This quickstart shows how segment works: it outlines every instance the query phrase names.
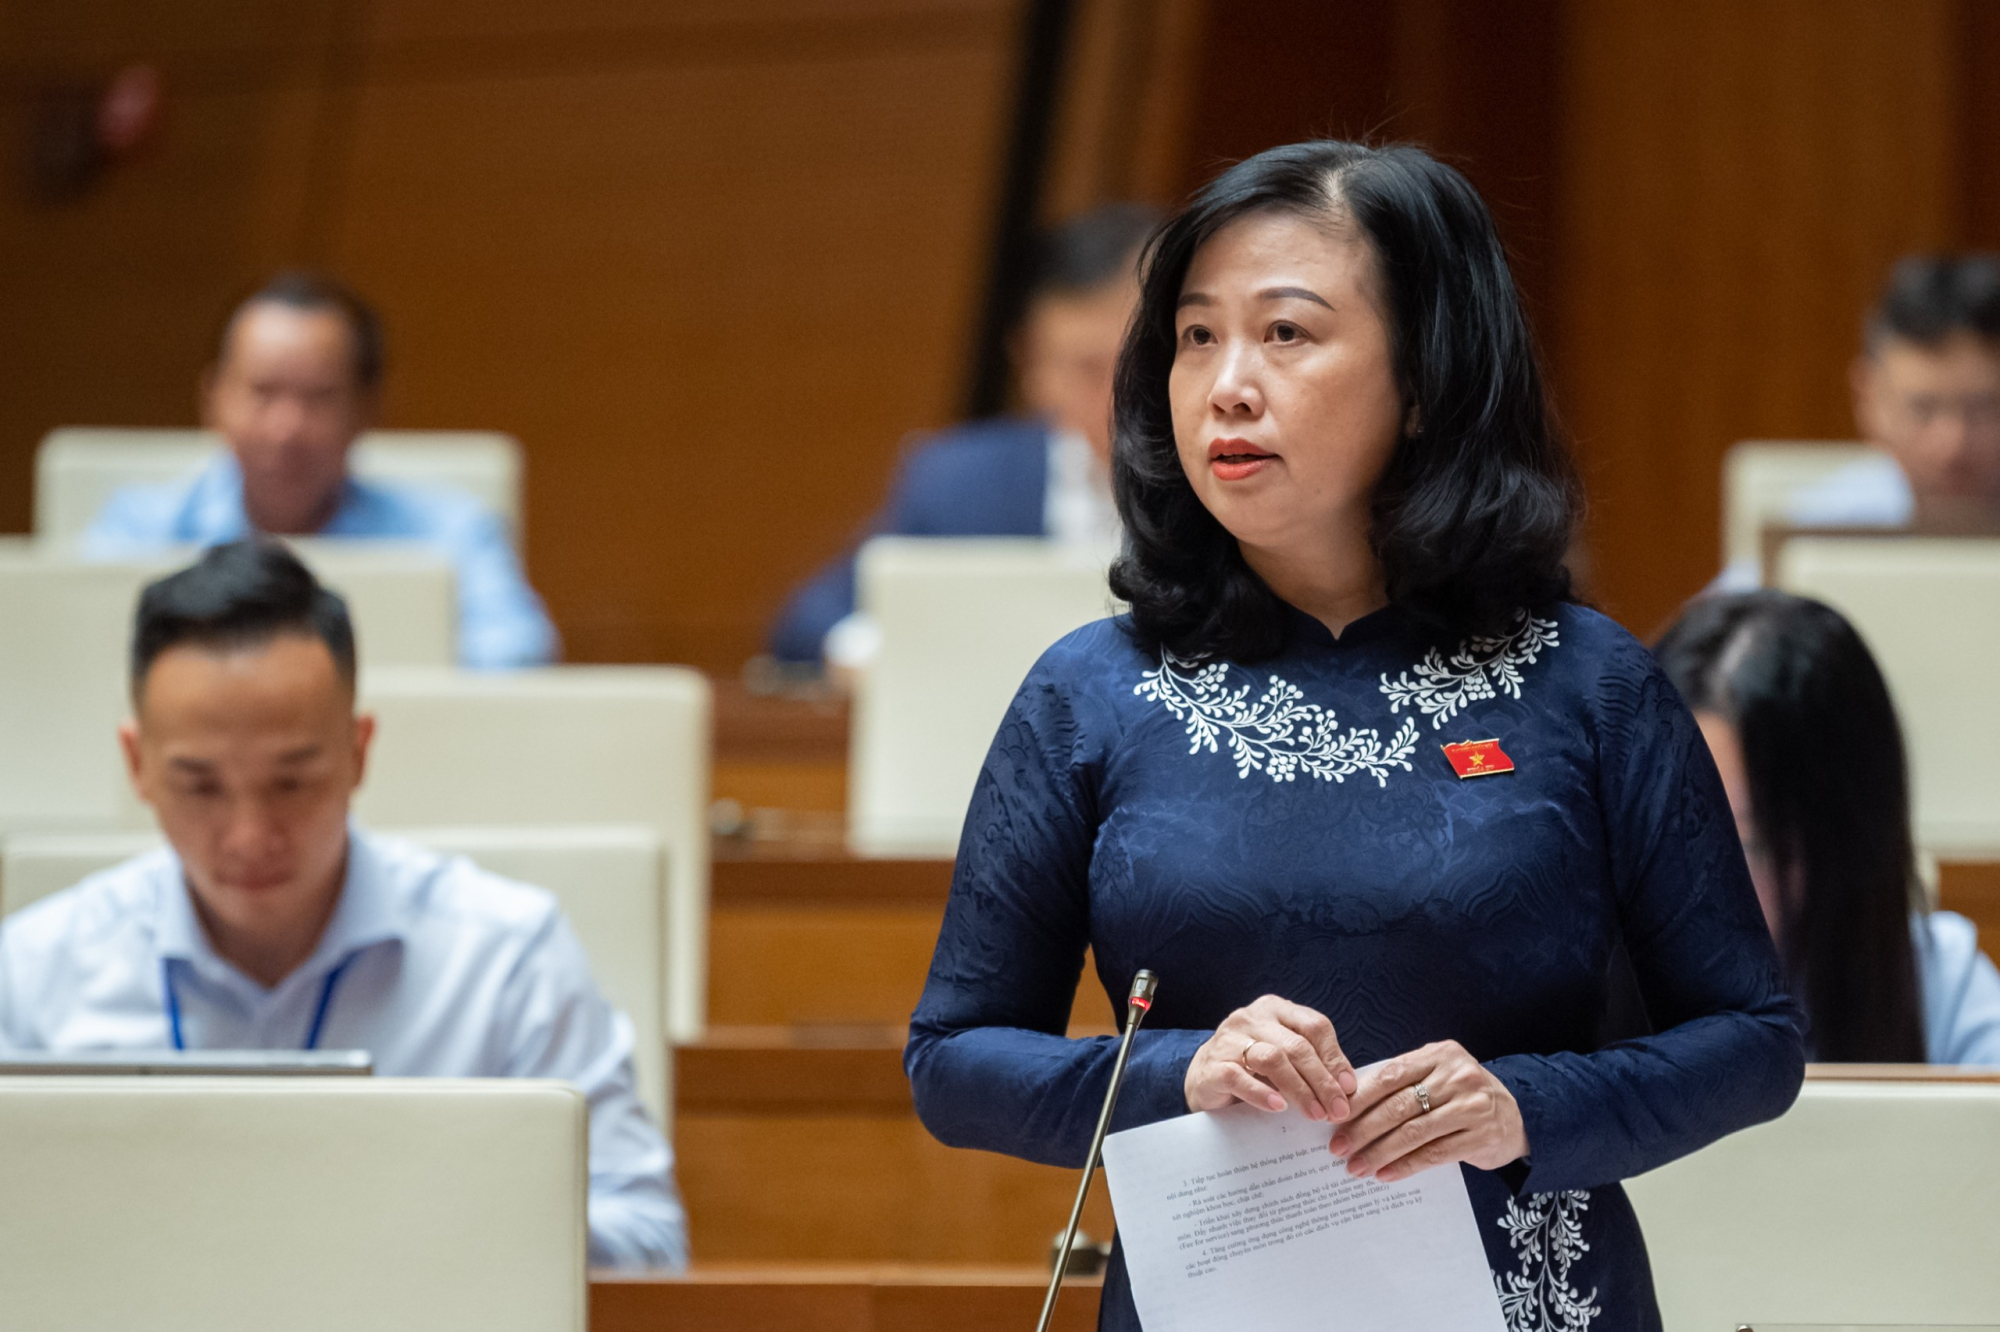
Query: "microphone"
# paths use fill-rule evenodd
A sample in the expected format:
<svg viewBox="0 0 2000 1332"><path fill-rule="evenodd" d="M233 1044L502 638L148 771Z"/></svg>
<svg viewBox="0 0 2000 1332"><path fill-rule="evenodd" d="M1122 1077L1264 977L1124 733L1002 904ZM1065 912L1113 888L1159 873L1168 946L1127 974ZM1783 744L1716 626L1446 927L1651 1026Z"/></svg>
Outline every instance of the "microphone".
<svg viewBox="0 0 2000 1332"><path fill-rule="evenodd" d="M1066 1275L1081 1216L1119 1092L1131 1047L1141 1022L1152 1004L1159 979L1150 970L1141 969L1135 974L1128 996L1128 1008L1123 1032L1077 1194L1055 1257L1055 1265L1035 1332L1048 1332L1062 1283Z"/></svg>

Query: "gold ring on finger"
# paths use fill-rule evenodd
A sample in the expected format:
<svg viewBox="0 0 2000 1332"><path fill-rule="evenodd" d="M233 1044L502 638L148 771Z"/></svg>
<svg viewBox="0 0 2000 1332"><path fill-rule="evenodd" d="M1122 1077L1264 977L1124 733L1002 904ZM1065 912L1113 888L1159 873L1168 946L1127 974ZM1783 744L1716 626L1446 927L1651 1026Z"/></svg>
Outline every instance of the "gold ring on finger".
<svg viewBox="0 0 2000 1332"><path fill-rule="evenodd" d="M1419 1106L1419 1114L1429 1113L1432 1107L1430 1097L1427 1088L1420 1082L1413 1085L1412 1090Z"/></svg>
<svg viewBox="0 0 2000 1332"><path fill-rule="evenodd" d="M1244 1048L1239 1057L1239 1063L1248 1069L1248 1061L1250 1053L1257 1045L1263 1043L1259 1040L1252 1039Z"/></svg>

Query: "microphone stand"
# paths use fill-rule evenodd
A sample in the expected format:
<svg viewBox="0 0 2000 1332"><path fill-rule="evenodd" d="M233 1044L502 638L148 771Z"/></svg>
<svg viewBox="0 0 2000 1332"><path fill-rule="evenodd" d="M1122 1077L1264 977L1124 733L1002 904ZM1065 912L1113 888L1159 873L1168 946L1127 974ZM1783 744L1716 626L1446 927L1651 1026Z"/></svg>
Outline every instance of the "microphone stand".
<svg viewBox="0 0 2000 1332"><path fill-rule="evenodd" d="M1055 1266L1035 1332L1048 1332L1062 1283L1066 1275L1081 1216L1120 1089L1129 1054L1141 1022L1151 1006L1158 982L1153 972L1142 969L1135 974L1128 997L1128 1009L1124 1029L1075 1200L1055 1258Z"/></svg>

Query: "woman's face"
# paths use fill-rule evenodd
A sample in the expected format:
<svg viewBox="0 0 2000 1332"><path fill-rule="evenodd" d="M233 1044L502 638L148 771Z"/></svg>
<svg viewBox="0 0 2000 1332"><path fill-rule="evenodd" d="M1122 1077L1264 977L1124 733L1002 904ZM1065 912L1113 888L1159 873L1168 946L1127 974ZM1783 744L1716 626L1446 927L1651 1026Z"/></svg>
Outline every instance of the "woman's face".
<svg viewBox="0 0 2000 1332"><path fill-rule="evenodd" d="M1397 387L1374 255L1351 225L1270 212L1247 215L1225 226L1196 251L1183 283L1175 323L1177 339L1169 386L1178 457L1196 493L1214 517L1247 548L1278 552L1323 547L1332 533L1367 524L1373 492L1404 429L1406 410Z"/></svg>
<svg viewBox="0 0 2000 1332"><path fill-rule="evenodd" d="M1739 734L1733 723L1716 712L1698 711L1695 716L1721 776L1747 858L1753 885L1773 940L1780 939L1783 914L1777 876L1763 838L1755 822L1750 799L1750 785Z"/></svg>

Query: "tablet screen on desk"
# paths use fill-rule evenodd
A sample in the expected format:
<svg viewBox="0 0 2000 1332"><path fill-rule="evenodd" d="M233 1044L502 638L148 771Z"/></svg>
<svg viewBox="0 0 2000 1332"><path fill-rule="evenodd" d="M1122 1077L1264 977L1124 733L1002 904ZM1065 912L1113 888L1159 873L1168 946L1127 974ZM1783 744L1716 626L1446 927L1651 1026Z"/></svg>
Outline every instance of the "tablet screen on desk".
<svg viewBox="0 0 2000 1332"><path fill-rule="evenodd" d="M366 1050L293 1051L275 1050L198 1051L8 1052L0 1055L0 1075L63 1076L98 1075L223 1076L367 1076L372 1074L372 1058Z"/></svg>

